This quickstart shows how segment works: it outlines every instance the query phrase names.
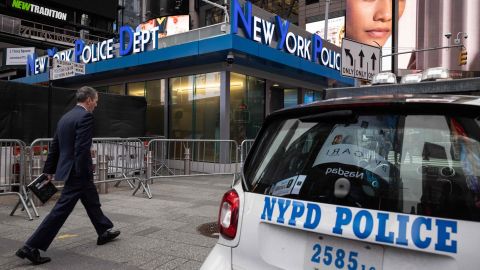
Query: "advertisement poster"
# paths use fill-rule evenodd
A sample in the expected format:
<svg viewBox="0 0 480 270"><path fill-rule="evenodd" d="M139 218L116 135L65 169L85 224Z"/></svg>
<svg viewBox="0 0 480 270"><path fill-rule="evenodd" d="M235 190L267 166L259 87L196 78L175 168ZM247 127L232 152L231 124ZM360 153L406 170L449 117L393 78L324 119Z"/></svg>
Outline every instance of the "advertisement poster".
<svg viewBox="0 0 480 270"><path fill-rule="evenodd" d="M9 65L26 65L27 61L27 56L34 53L36 48L32 47L20 47L18 48L6 48L6 58L5 56L6 62L4 63L8 66Z"/></svg>
<svg viewBox="0 0 480 270"><path fill-rule="evenodd" d="M150 30L158 26L159 28L158 34L160 38L163 37L181 33L189 31L189 15L180 15L176 16L161 17L149 20L144 23L138 25L135 31L146 30Z"/></svg>
<svg viewBox="0 0 480 270"><path fill-rule="evenodd" d="M399 15L398 52L405 52L423 49L432 49L422 52L402 54L398 56L398 67L400 75L424 70L428 68L441 66L449 69L454 77L462 77L462 71L469 71L480 72L480 46L478 46L480 39L480 0L398 0L399 6ZM345 37L369 45L382 47L382 55L392 54L392 4L387 1L368 1L346 0ZM460 66L458 60L461 49L457 47L446 49L434 49L451 45L464 45L468 52L467 64ZM391 70L391 57L382 57L382 67L384 71Z"/></svg>
<svg viewBox="0 0 480 270"><path fill-rule="evenodd" d="M332 43L341 48L341 42L344 37L345 33L345 18L343 15L342 17L332 18L328 20L328 27L327 40ZM319 21L306 24L306 30L311 33L314 33L320 36L324 39L325 20Z"/></svg>

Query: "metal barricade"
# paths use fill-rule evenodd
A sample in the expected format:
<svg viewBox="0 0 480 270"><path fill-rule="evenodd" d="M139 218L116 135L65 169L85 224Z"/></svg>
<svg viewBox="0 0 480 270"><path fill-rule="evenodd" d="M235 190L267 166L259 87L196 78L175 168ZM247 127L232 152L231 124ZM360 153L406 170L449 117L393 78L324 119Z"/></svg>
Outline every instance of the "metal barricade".
<svg viewBox="0 0 480 270"><path fill-rule="evenodd" d="M155 139L148 142L147 165L147 179L152 180L156 178L171 176L199 175L216 174L232 174L238 172L239 166L239 159L238 146L236 142L232 140L211 140L189 139Z"/></svg>
<svg viewBox="0 0 480 270"><path fill-rule="evenodd" d="M240 149L241 155L241 161L242 167L243 165L248 154L248 153L253 145L253 144L255 140L251 139L247 139L247 140L242 141L241 146L241 151Z"/></svg>
<svg viewBox="0 0 480 270"><path fill-rule="evenodd" d="M148 198L152 198L150 187L146 181L144 176L146 167L145 163L146 159L144 142L136 138L94 138L92 146L92 158L94 166L94 182L99 185L101 193L108 193L108 183L115 182L116 187L123 181L127 182L131 189L134 189L133 196L142 187Z"/></svg>
<svg viewBox="0 0 480 270"><path fill-rule="evenodd" d="M145 158L144 143L138 139L106 138L93 138L92 142L91 153L94 175L94 182L98 187L100 193L108 193L108 183L114 182L117 187L122 181L126 181L131 189L135 189L133 195L135 195L139 188L142 187L150 199L152 197L149 185L141 177L145 172ZM43 167L47 157L49 146L52 140L51 138L36 139L30 146L31 151L29 169L29 176L33 179L42 173ZM64 186L56 184L59 189ZM137 187L134 185L138 182Z"/></svg>
<svg viewBox="0 0 480 270"><path fill-rule="evenodd" d="M28 148L27 167L27 176L28 182L32 181L36 178L42 174L44 165L47 159L48 153L52 143L53 139L51 138L38 138L33 141ZM38 205L42 205L42 202L30 193L29 192L29 197ZM57 182L53 181L52 183L58 188L63 188L62 182Z"/></svg>
<svg viewBox="0 0 480 270"><path fill-rule="evenodd" d="M12 140L0 139L0 196L4 196L11 195L18 196L19 200L9 215L13 216L16 211L21 204L31 221L33 218L28 207L32 208L37 217L39 216L35 206L26 188L26 155L27 148L25 143L19 140Z"/></svg>

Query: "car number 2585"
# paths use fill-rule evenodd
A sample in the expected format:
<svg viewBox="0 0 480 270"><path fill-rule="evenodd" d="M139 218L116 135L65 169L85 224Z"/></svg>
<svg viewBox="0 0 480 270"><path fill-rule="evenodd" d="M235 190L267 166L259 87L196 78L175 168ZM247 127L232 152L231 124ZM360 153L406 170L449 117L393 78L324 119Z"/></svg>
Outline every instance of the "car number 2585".
<svg viewBox="0 0 480 270"><path fill-rule="evenodd" d="M330 246L326 245L321 245L317 243L312 246L313 254L310 260L314 263L318 265L319 267L324 266L329 267L327 268L354 270L376 270L374 266L370 266L362 263L358 261L358 252L352 251L346 251L343 249Z"/></svg>

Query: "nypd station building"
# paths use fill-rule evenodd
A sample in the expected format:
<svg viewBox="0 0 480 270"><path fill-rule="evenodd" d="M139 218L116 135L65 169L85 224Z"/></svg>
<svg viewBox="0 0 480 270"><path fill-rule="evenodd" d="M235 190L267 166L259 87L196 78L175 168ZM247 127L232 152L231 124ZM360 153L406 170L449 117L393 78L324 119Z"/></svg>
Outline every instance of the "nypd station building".
<svg viewBox="0 0 480 270"><path fill-rule="evenodd" d="M119 38L90 44L77 39L72 49L57 52L53 50L49 51L50 56L61 60L85 64L85 73L59 79L52 77L47 56L32 55L28 60L26 76L15 81L32 84L52 84L59 87L75 88L84 85L94 86L100 92L145 97L147 102L146 135L160 135L173 139L232 139L238 142L256 137L266 115L276 110L319 100L323 89L333 87L351 86L355 81L340 75L340 48L333 45L277 16L241 0L232 0L226 22L174 35L162 37L158 33L158 27L147 30L135 30L127 26L121 27Z"/></svg>

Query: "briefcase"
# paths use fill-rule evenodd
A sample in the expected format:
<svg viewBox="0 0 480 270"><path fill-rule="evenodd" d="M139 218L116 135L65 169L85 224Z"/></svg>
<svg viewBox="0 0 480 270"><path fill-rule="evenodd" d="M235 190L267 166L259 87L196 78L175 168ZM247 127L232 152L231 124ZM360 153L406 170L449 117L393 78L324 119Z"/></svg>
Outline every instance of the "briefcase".
<svg viewBox="0 0 480 270"><path fill-rule="evenodd" d="M46 174L42 174L39 176L29 184L28 184L27 188L33 192L36 196L42 203L46 203L58 190L52 182L46 182L48 181L48 177Z"/></svg>

